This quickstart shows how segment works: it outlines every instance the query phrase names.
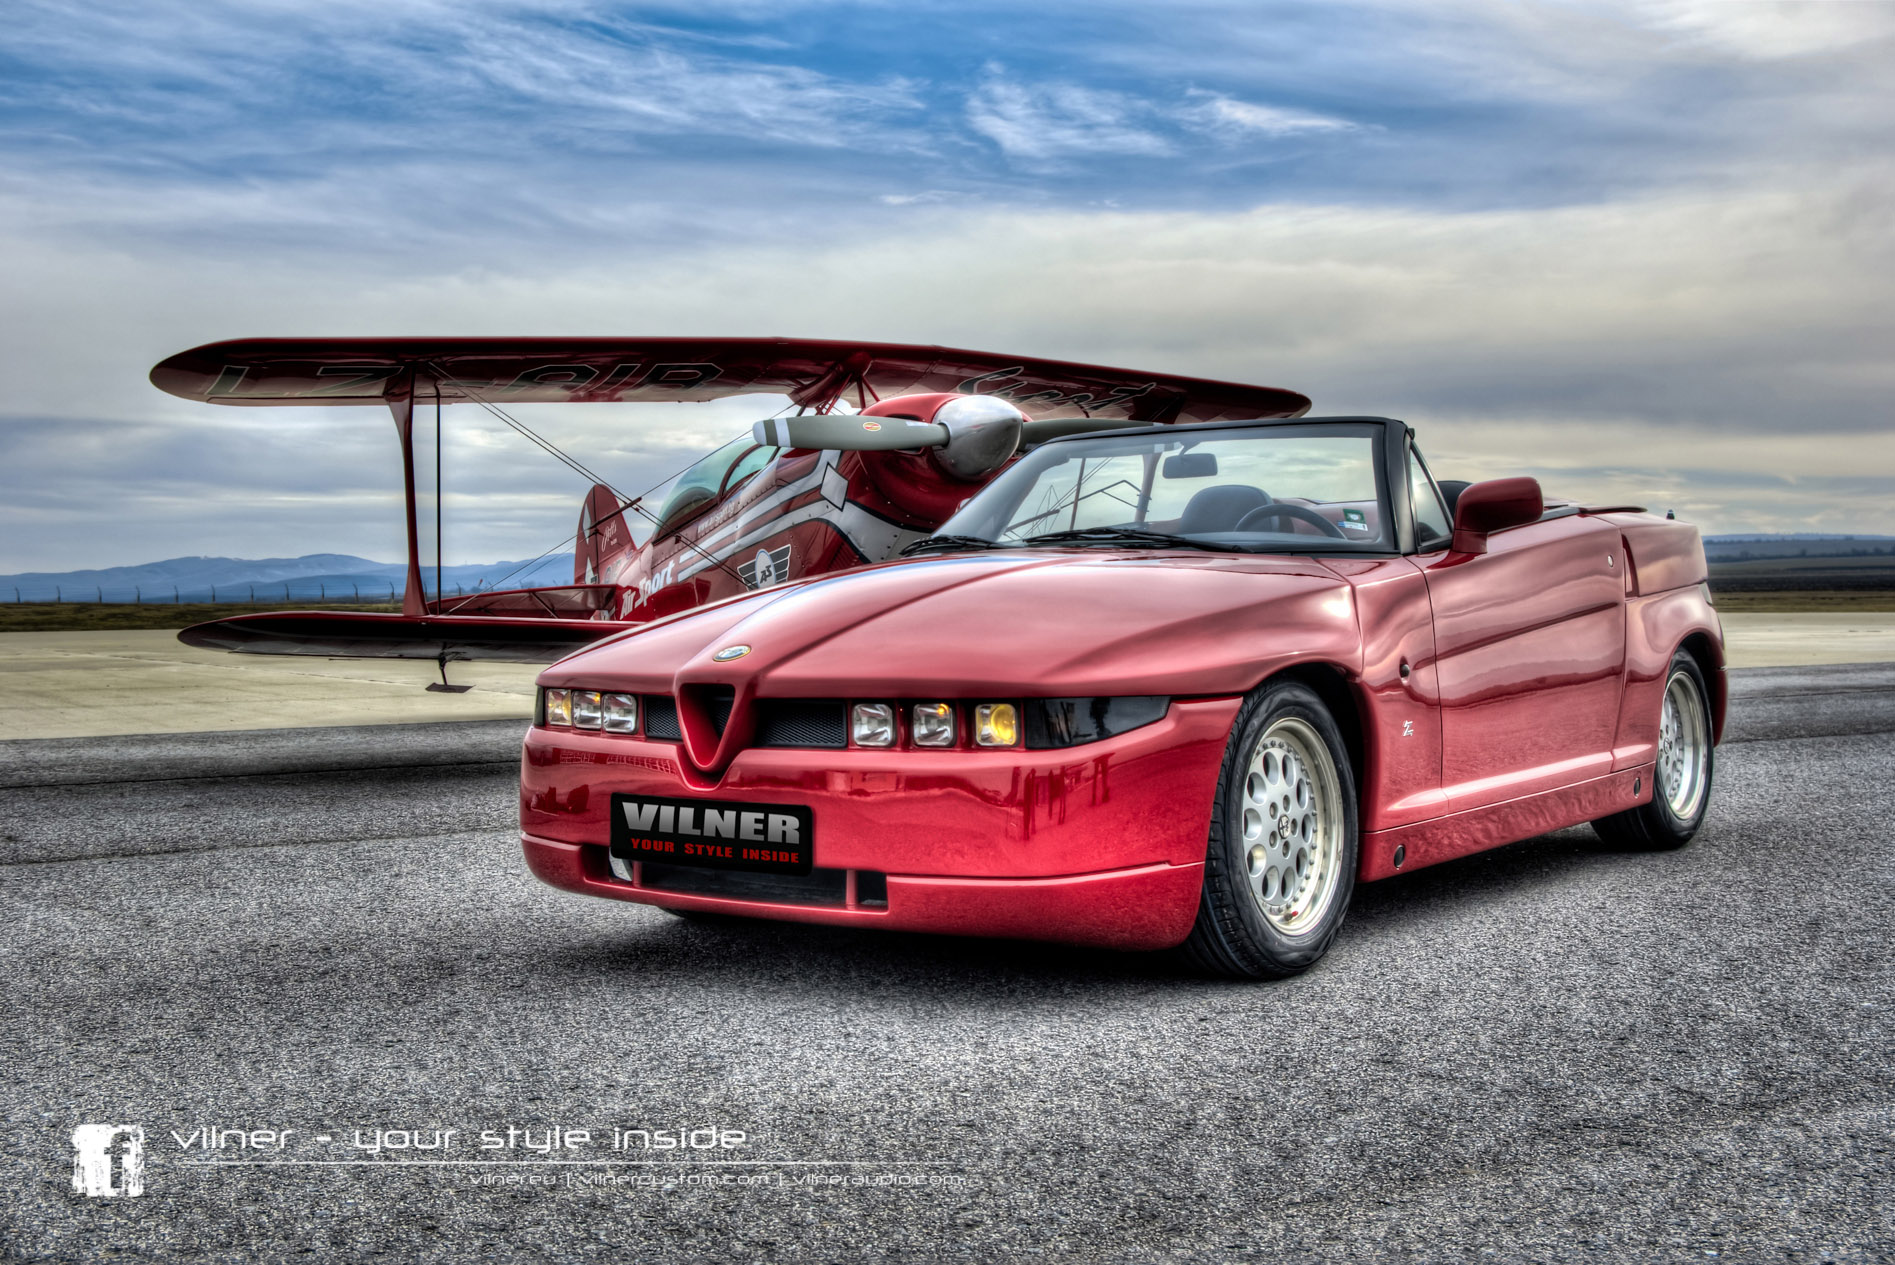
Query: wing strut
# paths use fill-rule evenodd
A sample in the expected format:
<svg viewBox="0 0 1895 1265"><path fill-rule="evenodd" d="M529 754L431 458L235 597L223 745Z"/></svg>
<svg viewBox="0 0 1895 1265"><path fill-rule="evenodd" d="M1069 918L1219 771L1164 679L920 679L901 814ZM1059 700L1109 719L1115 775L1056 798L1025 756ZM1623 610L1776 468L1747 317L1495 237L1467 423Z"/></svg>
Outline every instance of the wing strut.
<svg viewBox="0 0 1895 1265"><path fill-rule="evenodd" d="M384 397L391 411L401 444L406 516L407 570L403 600L403 616L413 618L427 614L425 593L420 564L412 426L414 397L416 393L416 375L412 369L405 369L393 378Z"/></svg>
<svg viewBox="0 0 1895 1265"><path fill-rule="evenodd" d="M827 414L850 386L858 387L858 399L865 384L865 379L873 365L873 357L868 351L858 350L837 361L818 377L789 391L790 399L801 408L814 409L817 413Z"/></svg>

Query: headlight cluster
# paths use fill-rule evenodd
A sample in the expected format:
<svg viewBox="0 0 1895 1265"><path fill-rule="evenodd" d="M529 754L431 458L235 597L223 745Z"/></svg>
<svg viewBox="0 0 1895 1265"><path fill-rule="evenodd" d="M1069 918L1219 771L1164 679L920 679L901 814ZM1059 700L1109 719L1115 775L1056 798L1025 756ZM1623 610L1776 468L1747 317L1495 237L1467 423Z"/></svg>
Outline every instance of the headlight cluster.
<svg viewBox="0 0 1895 1265"><path fill-rule="evenodd" d="M756 746L771 747L910 749L1060 749L1096 742L1157 721L1166 714L1171 700L1162 696L1115 696L994 702L960 702L947 700L846 702L840 700L758 699ZM646 737L660 742L680 739L673 702L667 695L653 695L643 703L637 694L559 687L540 688L536 723L548 727Z"/></svg>
<svg viewBox="0 0 1895 1265"><path fill-rule="evenodd" d="M630 734L637 732L639 715L638 698L634 694L557 688L545 688L540 691L540 723L546 726L596 730L613 733Z"/></svg>
<svg viewBox="0 0 1895 1265"><path fill-rule="evenodd" d="M924 748L953 748L960 741L959 710L952 701L915 702L907 706L908 730L911 745ZM898 745L898 707L891 703L855 703L850 709L850 735L853 746L886 748ZM975 745L989 748L1018 746L1020 731L1017 708L1013 703L984 703L973 706L972 732Z"/></svg>

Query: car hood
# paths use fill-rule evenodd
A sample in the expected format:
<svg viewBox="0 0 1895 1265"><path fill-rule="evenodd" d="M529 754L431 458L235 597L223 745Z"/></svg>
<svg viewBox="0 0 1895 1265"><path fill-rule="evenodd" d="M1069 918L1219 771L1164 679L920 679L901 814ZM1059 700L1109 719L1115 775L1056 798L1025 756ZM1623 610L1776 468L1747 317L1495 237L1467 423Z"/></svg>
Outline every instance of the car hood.
<svg viewBox="0 0 1895 1265"><path fill-rule="evenodd" d="M738 696L826 698L954 698L1065 697L1124 694L1181 696L1242 693L1285 659L1322 658L1353 670L1359 642L1352 588L1335 572L1308 558L1093 549L992 552L899 561L788 585L614 638L561 661L540 674L541 684L679 694L689 685L735 686Z"/></svg>

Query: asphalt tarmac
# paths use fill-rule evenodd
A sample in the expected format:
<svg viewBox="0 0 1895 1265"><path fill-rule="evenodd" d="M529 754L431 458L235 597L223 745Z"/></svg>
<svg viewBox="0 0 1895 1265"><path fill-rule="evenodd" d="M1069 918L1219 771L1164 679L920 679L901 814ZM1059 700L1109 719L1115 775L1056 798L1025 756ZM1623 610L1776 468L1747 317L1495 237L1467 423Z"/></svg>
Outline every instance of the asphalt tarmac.
<svg viewBox="0 0 1895 1265"><path fill-rule="evenodd" d="M1264 987L1197 980L1160 957L751 923L699 923L541 888L524 870L512 825L517 722L0 743L0 933L5 973L0 1075L7 1121L0 1240L3 1259L386 1260L1879 1260L1895 1255L1892 834L1895 778L1895 665L1744 671L1705 830L1678 854L1613 853L1576 829L1360 889L1338 946L1306 977ZM103 1121L144 1129L144 1195L94 1199L73 1192L73 1127ZM701 1151L612 1150L613 1129L698 1130ZM180 1144L205 1126L248 1131L209 1156ZM548 1127L593 1136L544 1153ZM451 1128L444 1149L397 1149Z"/></svg>

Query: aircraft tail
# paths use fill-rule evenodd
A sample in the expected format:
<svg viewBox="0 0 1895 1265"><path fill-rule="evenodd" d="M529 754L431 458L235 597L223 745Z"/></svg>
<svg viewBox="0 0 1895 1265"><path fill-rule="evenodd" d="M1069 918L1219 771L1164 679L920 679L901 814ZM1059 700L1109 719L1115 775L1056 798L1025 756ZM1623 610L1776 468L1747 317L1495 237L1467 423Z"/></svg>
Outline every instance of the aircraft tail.
<svg viewBox="0 0 1895 1265"><path fill-rule="evenodd" d="M602 581L607 565L634 548L635 544L620 501L611 488L603 484L595 484L583 501L575 540L574 585L593 585Z"/></svg>

